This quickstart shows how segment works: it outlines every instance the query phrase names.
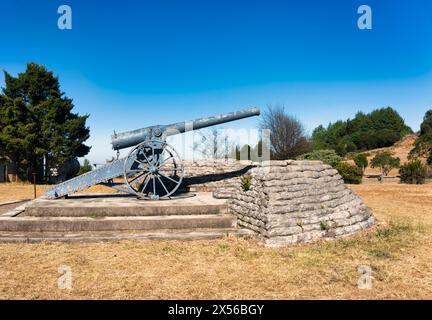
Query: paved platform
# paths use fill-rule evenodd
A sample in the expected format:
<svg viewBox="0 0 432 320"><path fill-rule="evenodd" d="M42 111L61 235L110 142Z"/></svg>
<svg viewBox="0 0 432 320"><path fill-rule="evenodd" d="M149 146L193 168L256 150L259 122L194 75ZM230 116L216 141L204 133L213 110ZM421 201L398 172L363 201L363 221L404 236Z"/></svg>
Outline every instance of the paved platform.
<svg viewBox="0 0 432 320"><path fill-rule="evenodd" d="M175 239L179 240L212 239L228 236L240 237L253 235L253 231L237 228L237 218L228 212L227 199L214 199L211 192L202 192L195 195L187 194L180 198L159 201L141 200L131 196L126 196L121 194L105 195L96 194L92 195L84 194L61 199L51 200L41 198L28 202L13 210L0 216L0 242L39 242L44 241L87 242L130 239Z"/></svg>
<svg viewBox="0 0 432 320"><path fill-rule="evenodd" d="M227 200L223 199L214 199L211 192L203 192L192 195L186 195L181 198L177 198L169 200L140 200L135 197L121 194L105 195L96 194L90 195L86 194L80 195L76 195L72 197L53 200L42 199L38 199L28 204L21 216L60 217L85 217L108 216L140 216L173 215L210 214L227 213Z"/></svg>

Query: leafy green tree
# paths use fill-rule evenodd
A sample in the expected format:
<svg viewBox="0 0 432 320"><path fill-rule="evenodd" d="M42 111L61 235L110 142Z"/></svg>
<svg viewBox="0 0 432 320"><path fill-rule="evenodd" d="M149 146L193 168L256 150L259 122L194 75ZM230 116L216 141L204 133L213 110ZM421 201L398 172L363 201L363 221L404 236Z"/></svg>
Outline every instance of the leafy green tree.
<svg viewBox="0 0 432 320"><path fill-rule="evenodd" d="M393 157L391 153L386 151L385 152L381 152L377 153L373 159L371 161L371 167L374 168L380 168L383 176L387 176L392 169L397 168L400 166L400 158L396 157Z"/></svg>
<svg viewBox="0 0 432 320"><path fill-rule="evenodd" d="M399 134L399 139L408 134L412 133L412 130L405 124L403 119L396 110L390 107L385 108L377 109L368 114L371 120L372 128L377 131L381 130L386 129L393 131Z"/></svg>
<svg viewBox="0 0 432 320"><path fill-rule="evenodd" d="M365 169L368 165L368 162L367 155L363 153L357 153L353 158L354 163L360 168L361 168L363 173L364 173Z"/></svg>
<svg viewBox="0 0 432 320"><path fill-rule="evenodd" d="M24 179L28 179L32 172L36 172L45 157L47 168L58 167L70 159L86 155L91 149L83 143L89 138L89 129L85 126L88 115L82 116L72 112L73 106L72 100L66 97L60 89L60 85L57 77L43 66L33 63L28 63L25 73L19 73L16 78L5 72L5 86L0 97L0 156L6 157L16 169L18 174Z"/></svg>
<svg viewBox="0 0 432 320"><path fill-rule="evenodd" d="M330 149L330 145L328 141L327 140L327 129L325 128L321 125L320 125L314 129L312 133L312 146L314 150Z"/></svg>
<svg viewBox="0 0 432 320"><path fill-rule="evenodd" d="M337 143L335 149L338 154L342 156L348 155L346 154L357 150L356 146L352 141L350 136L343 136Z"/></svg>
<svg viewBox="0 0 432 320"><path fill-rule="evenodd" d="M86 158L85 158L83 163L80 167L78 174L79 175L81 175L88 172L92 171L93 169L92 165L91 165L89 160Z"/></svg>

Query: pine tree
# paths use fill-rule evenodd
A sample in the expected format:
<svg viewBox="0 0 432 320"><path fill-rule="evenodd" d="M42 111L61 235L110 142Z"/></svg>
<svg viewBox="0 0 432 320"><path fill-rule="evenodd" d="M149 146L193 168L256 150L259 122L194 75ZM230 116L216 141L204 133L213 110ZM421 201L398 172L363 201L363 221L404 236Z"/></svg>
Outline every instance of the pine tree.
<svg viewBox="0 0 432 320"><path fill-rule="evenodd" d="M25 73L19 73L16 78L5 72L5 87L0 97L0 156L8 158L17 169L17 173L24 179L28 179L32 172L36 172L45 157L48 168L59 167L67 161L76 157L81 157L87 154L91 148L83 144L89 137L89 128L85 126L88 115L80 116L72 111L74 106L72 102L60 89L59 79L43 66L33 63L28 63Z"/></svg>

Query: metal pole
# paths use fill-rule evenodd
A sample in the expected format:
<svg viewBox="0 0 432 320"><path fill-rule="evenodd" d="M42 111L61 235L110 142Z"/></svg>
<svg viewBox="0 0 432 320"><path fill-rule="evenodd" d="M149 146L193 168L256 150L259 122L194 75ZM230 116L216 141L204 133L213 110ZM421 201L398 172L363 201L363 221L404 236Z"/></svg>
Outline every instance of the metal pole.
<svg viewBox="0 0 432 320"><path fill-rule="evenodd" d="M34 199L38 198L37 197L36 182L36 173L32 173L33 177L34 193Z"/></svg>

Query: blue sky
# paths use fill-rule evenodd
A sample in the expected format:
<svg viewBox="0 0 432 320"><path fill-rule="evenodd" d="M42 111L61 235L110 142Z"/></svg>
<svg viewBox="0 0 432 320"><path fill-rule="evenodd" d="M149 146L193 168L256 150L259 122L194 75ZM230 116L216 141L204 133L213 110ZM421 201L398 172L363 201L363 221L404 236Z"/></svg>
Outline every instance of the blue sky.
<svg viewBox="0 0 432 320"><path fill-rule="evenodd" d="M102 162L114 154L110 147L110 136L113 130L124 131L155 124L162 124L233 111L252 106L264 107L269 104L284 104L288 112L299 118L310 132L318 125L354 116L358 110L367 111L389 105L397 109L413 129L417 131L425 111L432 107L432 0L401 1L341 0L265 1L241 0L109 1L2 0L0 8L0 28L1 32L0 67L13 74L24 70L27 62L37 62L45 65L59 76L63 91L74 100L76 112L90 114L91 139L87 142L94 147L88 157L93 162ZM57 25L57 8L64 3L72 7L73 30L58 30ZM373 30L359 30L357 26L357 7L367 3L372 9ZM254 118L232 123L228 127L255 127L258 121ZM0 81L3 87L3 74Z"/></svg>

